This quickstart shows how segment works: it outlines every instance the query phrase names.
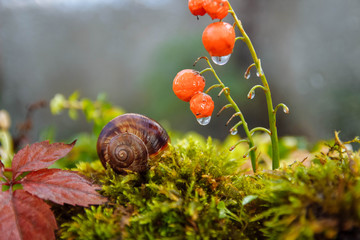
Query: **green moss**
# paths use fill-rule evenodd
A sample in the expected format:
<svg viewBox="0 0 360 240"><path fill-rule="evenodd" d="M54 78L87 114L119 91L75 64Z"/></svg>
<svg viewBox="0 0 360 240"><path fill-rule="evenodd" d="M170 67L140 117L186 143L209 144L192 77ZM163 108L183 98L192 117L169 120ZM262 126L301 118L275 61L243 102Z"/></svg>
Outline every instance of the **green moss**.
<svg viewBox="0 0 360 240"><path fill-rule="evenodd" d="M93 206L89 209L85 209L85 213L77 215L72 218L73 222L67 223L62 224L62 228L67 230L62 232L61 239L72 239L74 238L87 240L88 239L110 239L115 238L118 233L119 235L119 224L115 221L117 221L116 214L114 214L114 210L110 208L104 208L100 206L97 207Z"/></svg>
<svg viewBox="0 0 360 240"><path fill-rule="evenodd" d="M104 170L99 161L78 164L76 170L103 186L101 193L110 200L104 207L92 207L74 216L70 220L62 221L60 233L62 238L71 239L249 239L332 239L336 238L355 239L360 236L360 187L358 165L360 161L359 152L344 151L344 145L337 139L328 148L318 147L324 152L311 155L309 167L298 162L276 171L260 171L255 175L246 175L247 163L242 156L246 150L241 148L230 154L227 148L237 139L228 139L222 144L214 141L210 138L206 140L194 133L178 139L174 139L168 150L156 159L149 161L149 171L144 175L133 173L123 176L115 174L111 169ZM287 157L299 148L285 142L289 139L284 139L282 146ZM268 145L264 142L259 149L267 149ZM265 163L267 158L264 153L263 159ZM294 159L288 161L293 163Z"/></svg>
<svg viewBox="0 0 360 240"><path fill-rule="evenodd" d="M259 196L258 204L265 207L251 220L255 222L260 221L265 225L261 230L268 239L333 239L337 237L349 234L354 234L351 239L357 239L360 235L360 188L359 175L358 171L350 167L351 162L358 164L360 160L358 153L349 153L349 155L342 153L343 149L339 148L334 156L332 150L335 144L327 154L318 155L315 159L317 163L313 163L310 168L298 164L282 171L261 174L260 182L263 182L264 187L253 193Z"/></svg>

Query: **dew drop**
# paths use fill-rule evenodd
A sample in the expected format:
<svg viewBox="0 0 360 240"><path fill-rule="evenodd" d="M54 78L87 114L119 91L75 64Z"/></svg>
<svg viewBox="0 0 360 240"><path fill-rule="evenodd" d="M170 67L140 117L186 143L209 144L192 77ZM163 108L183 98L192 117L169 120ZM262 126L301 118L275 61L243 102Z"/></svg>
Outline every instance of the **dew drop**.
<svg viewBox="0 0 360 240"><path fill-rule="evenodd" d="M257 77L261 77L264 73L262 69L261 68L260 74L257 70L256 75Z"/></svg>
<svg viewBox="0 0 360 240"><path fill-rule="evenodd" d="M283 110L283 111L285 114L289 114L289 108L288 107L284 107Z"/></svg>
<svg viewBox="0 0 360 240"><path fill-rule="evenodd" d="M212 60L215 64L220 65L224 65L229 61L231 54L224 56L215 56L211 57Z"/></svg>
<svg viewBox="0 0 360 240"><path fill-rule="evenodd" d="M230 131L231 136L232 135L236 135L238 132L236 128L231 128Z"/></svg>
<svg viewBox="0 0 360 240"><path fill-rule="evenodd" d="M253 91L249 93L247 97L249 98L247 99L254 99L255 97L255 91Z"/></svg>
<svg viewBox="0 0 360 240"><path fill-rule="evenodd" d="M208 125L209 124L211 120L211 116L207 116L209 117L199 118L197 118L197 120L199 124L205 126L203 125Z"/></svg>
<svg viewBox="0 0 360 240"><path fill-rule="evenodd" d="M249 71L247 71L244 76L246 78L244 79L249 79L251 75L251 72Z"/></svg>

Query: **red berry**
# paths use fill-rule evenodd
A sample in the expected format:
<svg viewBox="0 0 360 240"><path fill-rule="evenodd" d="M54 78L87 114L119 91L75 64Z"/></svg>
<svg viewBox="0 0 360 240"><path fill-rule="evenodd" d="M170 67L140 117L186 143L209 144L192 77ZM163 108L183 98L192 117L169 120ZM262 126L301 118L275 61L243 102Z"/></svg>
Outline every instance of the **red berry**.
<svg viewBox="0 0 360 240"><path fill-rule="evenodd" d="M173 90L176 96L180 99L184 101L189 102L192 97L197 93L203 91L205 86L205 79L200 74L200 73L194 70L190 69L187 69L180 71L175 77L173 81Z"/></svg>
<svg viewBox="0 0 360 240"><path fill-rule="evenodd" d="M215 22L207 26L204 31L202 37L202 41L205 48L211 56L225 56L231 54L233 50L235 43L235 32L233 27L231 24L224 22Z"/></svg>
<svg viewBox="0 0 360 240"><path fill-rule="evenodd" d="M198 15L203 16L206 12L203 7L203 4L204 0L189 0L188 2L188 6L190 11L193 15L198 16Z"/></svg>
<svg viewBox="0 0 360 240"><path fill-rule="evenodd" d="M222 19L226 17L228 13L229 7L227 0L204 0L203 8L209 15L212 19Z"/></svg>
<svg viewBox="0 0 360 240"><path fill-rule="evenodd" d="M211 97L207 94L200 92L193 96L190 101L190 108L193 113L196 117L197 118L203 118L211 116L214 108L214 103Z"/></svg>

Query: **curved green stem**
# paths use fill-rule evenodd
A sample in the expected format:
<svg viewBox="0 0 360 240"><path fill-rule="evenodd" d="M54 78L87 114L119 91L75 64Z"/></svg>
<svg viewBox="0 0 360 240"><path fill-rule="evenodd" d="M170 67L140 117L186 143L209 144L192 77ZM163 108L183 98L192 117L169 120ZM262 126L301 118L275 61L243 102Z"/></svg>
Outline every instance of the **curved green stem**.
<svg viewBox="0 0 360 240"><path fill-rule="evenodd" d="M215 88L221 87L221 85L219 84L215 84L211 86L203 93L207 93L206 94L211 90Z"/></svg>
<svg viewBox="0 0 360 240"><path fill-rule="evenodd" d="M231 121L234 117L239 116L239 117L243 114L241 112L237 112L235 113L234 113L226 123L225 126L227 126Z"/></svg>
<svg viewBox="0 0 360 240"><path fill-rule="evenodd" d="M235 41L240 40L244 41L244 38L242 37L237 37L236 36Z"/></svg>
<svg viewBox="0 0 360 240"><path fill-rule="evenodd" d="M250 65L247 69L244 74L244 78L247 79L249 79L251 74L250 73L251 68L255 66L255 63L254 63Z"/></svg>
<svg viewBox="0 0 360 240"><path fill-rule="evenodd" d="M257 148L258 147L254 146L250 148L244 153L243 158L246 158L248 154L256 150Z"/></svg>
<svg viewBox="0 0 360 240"><path fill-rule="evenodd" d="M233 131L237 132L238 125L239 127L242 123L242 121L240 121L234 125L229 131L232 135L232 132L235 132ZM235 135L234 133L233 135Z"/></svg>
<svg viewBox="0 0 360 240"><path fill-rule="evenodd" d="M195 65L200 59L205 59L211 71L219 83L225 91L223 91L225 96L230 104L231 104L236 113L235 114L240 117L242 124L244 130L247 137L246 143L247 141L250 149L249 154L251 161L252 167L254 172L256 172L256 164L257 166L256 160L256 156L255 152L256 148L254 147L255 145L251 135L246 121L245 120L243 115L238 106L232 98L229 91L226 90L227 88L218 76L208 58L206 57L200 57L195 61Z"/></svg>
<svg viewBox="0 0 360 240"><path fill-rule="evenodd" d="M263 72L260 59L257 56L256 52L250 39L244 29L241 22L236 15L231 6L229 2L229 11L233 17L236 25L242 34L243 40L247 46L250 52L257 70L261 79L263 85L267 103L268 114L269 122L270 134L272 145L272 169L275 169L279 167L280 163L278 138L276 122L276 115L274 111L271 95L270 89L264 73Z"/></svg>
<svg viewBox="0 0 360 240"><path fill-rule="evenodd" d="M271 133L268 129L261 127L256 127L251 130L250 131L251 134L253 134L257 131L262 131L269 134L271 137Z"/></svg>
<svg viewBox="0 0 360 240"><path fill-rule="evenodd" d="M219 116L223 110L227 109L228 108L233 107L233 105L232 104L228 104L224 106L223 106L219 112L218 111L217 116Z"/></svg>
<svg viewBox="0 0 360 240"><path fill-rule="evenodd" d="M245 142L249 144L249 141L246 139L242 139L238 141L235 145L231 146L229 150L232 151L236 148L236 146L240 144Z"/></svg>
<svg viewBox="0 0 360 240"><path fill-rule="evenodd" d="M223 87L221 91L219 92L218 96L219 98L224 91L226 96L226 94L230 94L230 89L227 87Z"/></svg>
<svg viewBox="0 0 360 240"><path fill-rule="evenodd" d="M207 69L203 69L200 73L200 75L201 75L206 72L209 71L211 71L211 68L205 68ZM194 66L196 64L195 62Z"/></svg>
<svg viewBox="0 0 360 240"><path fill-rule="evenodd" d="M279 107L282 107L284 112L284 113L288 114L289 112L289 108L283 103L278 104L275 108L274 111L275 115L276 114L278 110Z"/></svg>
<svg viewBox="0 0 360 240"><path fill-rule="evenodd" d="M252 97L255 91L255 89L260 88L264 90L265 93L267 90L266 88L261 85L254 85L256 86L252 87L248 93L247 97L250 99L254 98Z"/></svg>

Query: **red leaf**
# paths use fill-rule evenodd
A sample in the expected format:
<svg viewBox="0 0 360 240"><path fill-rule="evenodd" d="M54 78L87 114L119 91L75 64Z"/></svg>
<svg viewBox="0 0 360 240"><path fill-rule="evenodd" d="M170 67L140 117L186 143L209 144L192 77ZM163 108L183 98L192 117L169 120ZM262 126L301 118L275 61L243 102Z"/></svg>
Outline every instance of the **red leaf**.
<svg viewBox="0 0 360 240"><path fill-rule="evenodd" d="M21 180L20 182L25 190L43 199L52 201L59 204L67 203L73 205L87 206L93 204L102 204L106 202L106 199L95 191L98 187L93 185L83 177L74 172L57 169L43 169L38 171L30 173Z"/></svg>
<svg viewBox="0 0 360 240"><path fill-rule="evenodd" d="M57 160L63 157L69 153L75 144L76 141L72 142L71 144L57 143L50 144L49 141L44 141L42 142L33 144L29 146L29 145L19 151L13 158L12 163L13 179L19 176L22 172L33 171L49 167L51 165Z"/></svg>
<svg viewBox="0 0 360 240"><path fill-rule="evenodd" d="M57 227L55 218L48 205L39 198L28 193L23 190L17 190L13 192L9 191L4 192L0 192L0 240L13 240L22 239L26 240L37 239L42 239L46 240L51 239L55 239L54 231Z"/></svg>

